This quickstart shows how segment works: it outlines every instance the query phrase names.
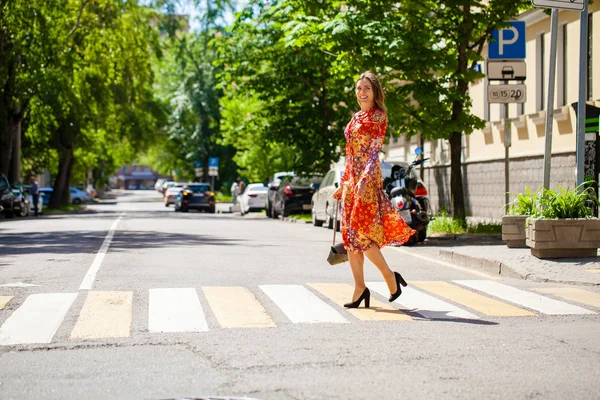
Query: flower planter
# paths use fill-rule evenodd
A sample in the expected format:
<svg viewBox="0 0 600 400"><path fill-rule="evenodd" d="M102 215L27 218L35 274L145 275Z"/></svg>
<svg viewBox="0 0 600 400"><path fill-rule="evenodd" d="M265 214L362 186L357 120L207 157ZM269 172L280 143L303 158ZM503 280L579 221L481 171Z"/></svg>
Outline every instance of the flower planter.
<svg viewBox="0 0 600 400"><path fill-rule="evenodd" d="M526 244L531 248L531 254L538 258L593 257L597 256L597 249L600 248L600 219L594 218L592 219L558 219L554 220L544 219L533 219L529 221Z"/></svg>
<svg viewBox="0 0 600 400"><path fill-rule="evenodd" d="M527 247L526 242L526 234L525 223L528 216L518 215L506 215L502 217L502 240L506 242L508 248L523 248Z"/></svg>

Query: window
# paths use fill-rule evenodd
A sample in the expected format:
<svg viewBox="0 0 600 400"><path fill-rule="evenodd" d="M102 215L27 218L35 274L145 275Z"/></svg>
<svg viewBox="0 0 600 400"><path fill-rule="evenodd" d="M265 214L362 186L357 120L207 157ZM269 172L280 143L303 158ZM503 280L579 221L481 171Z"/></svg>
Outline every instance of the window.
<svg viewBox="0 0 600 400"><path fill-rule="evenodd" d="M593 59L592 54L593 56L593 14L589 14L588 19L588 41L587 64L587 99L589 100L593 99Z"/></svg>

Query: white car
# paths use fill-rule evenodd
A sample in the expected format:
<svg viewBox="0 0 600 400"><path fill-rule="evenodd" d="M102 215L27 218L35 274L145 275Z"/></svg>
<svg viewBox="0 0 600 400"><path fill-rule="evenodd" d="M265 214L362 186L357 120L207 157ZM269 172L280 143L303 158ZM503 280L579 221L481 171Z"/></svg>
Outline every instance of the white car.
<svg viewBox="0 0 600 400"><path fill-rule="evenodd" d="M70 190L71 202L74 204L78 204L85 203L90 201L90 195L86 192L82 190L75 188L71 187Z"/></svg>
<svg viewBox="0 0 600 400"><path fill-rule="evenodd" d="M240 212L242 216L249 212L255 211L259 211L265 209L265 205L267 197L268 189L263 183L251 183L253 184L248 184L243 194L238 197L238 201L240 209Z"/></svg>
<svg viewBox="0 0 600 400"><path fill-rule="evenodd" d="M169 207L168 206L175 203L176 198L179 193L183 189L186 184L185 183L173 182L166 190L164 196L165 207Z"/></svg>
<svg viewBox="0 0 600 400"><path fill-rule="evenodd" d="M335 200L333 200L331 196L337 189L344 171L344 167L332 169L327 172L317 190L312 197L312 221L314 226L321 226L325 223L327 228L332 229L334 224L334 212ZM341 222L341 216L339 210L337 220Z"/></svg>

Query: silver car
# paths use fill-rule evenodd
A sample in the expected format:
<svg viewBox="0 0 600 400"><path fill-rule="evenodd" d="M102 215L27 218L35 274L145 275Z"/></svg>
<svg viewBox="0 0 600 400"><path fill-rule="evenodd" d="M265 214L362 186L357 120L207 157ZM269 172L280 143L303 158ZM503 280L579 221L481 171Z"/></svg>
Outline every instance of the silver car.
<svg viewBox="0 0 600 400"><path fill-rule="evenodd" d="M334 224L333 220L334 218L335 205L336 201L331 196L338 188L344 171L344 167L332 169L326 173L318 189L314 194L312 198L312 221L314 226L322 226L324 223L327 228L332 229ZM338 221L341 221L341 217L338 209Z"/></svg>

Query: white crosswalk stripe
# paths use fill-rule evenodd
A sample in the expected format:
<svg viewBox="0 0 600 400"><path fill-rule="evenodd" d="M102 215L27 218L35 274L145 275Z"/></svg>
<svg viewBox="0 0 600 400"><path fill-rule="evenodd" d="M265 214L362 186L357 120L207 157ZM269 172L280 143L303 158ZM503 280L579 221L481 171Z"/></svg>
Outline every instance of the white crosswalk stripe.
<svg viewBox="0 0 600 400"><path fill-rule="evenodd" d="M477 316L469 312L454 305L409 287L402 287L402 295L393 302L400 305L405 309L415 312L427 319L480 319ZM389 296L389 290L385 282L368 282L367 286L383 296Z"/></svg>
<svg viewBox="0 0 600 400"><path fill-rule="evenodd" d="M261 285L260 287L277 305L293 323L347 323L348 321L338 312L303 286L299 285Z"/></svg>
<svg viewBox="0 0 600 400"><path fill-rule="evenodd" d="M582 307L490 280L455 280L453 284L441 281L413 282L392 305L383 300L390 296L385 282L367 282L372 294L371 309L348 310L343 307L346 297L349 302L353 290L350 284L321 283L276 285L261 285L257 287L227 286L207 286L200 288L163 288L149 289L147 313L149 334L189 332L201 333L217 329L253 329L276 328L287 323L304 324L376 323L380 321L395 323L421 319L442 320L465 319L475 320L490 317L517 318L527 316L531 318L537 315L592 314L597 313ZM0 345L47 344L56 340L55 335L61 325L66 324L65 331L71 328L71 334L62 340L128 339L136 334L132 329L132 315L147 308L133 302L134 291L101 292L90 291L68 322L63 322L79 293L51 293L33 294L26 297L0 295L0 317L5 321L0 328ZM598 294L578 288L575 297L564 289L545 286L543 290L550 294L569 295L577 302L595 307ZM213 327L207 321L207 315L214 316ZM209 305L205 311L202 304Z"/></svg>
<svg viewBox="0 0 600 400"><path fill-rule="evenodd" d="M512 287L502 283L485 280L455 280L456 283L522 306L535 310L544 314L553 315L586 314L596 314L589 310L544 296Z"/></svg>
<svg viewBox="0 0 600 400"><path fill-rule="evenodd" d="M29 296L25 301L22 306L13 313L0 328L0 345L7 345L41 343L50 343L61 324L64 318L78 294L76 293L47 293L45 294L34 294Z"/></svg>
<svg viewBox="0 0 600 400"><path fill-rule="evenodd" d="M160 289L150 289L149 296L149 332L199 332L208 331L208 325L197 294L196 290L192 288L164 288Z"/></svg>

